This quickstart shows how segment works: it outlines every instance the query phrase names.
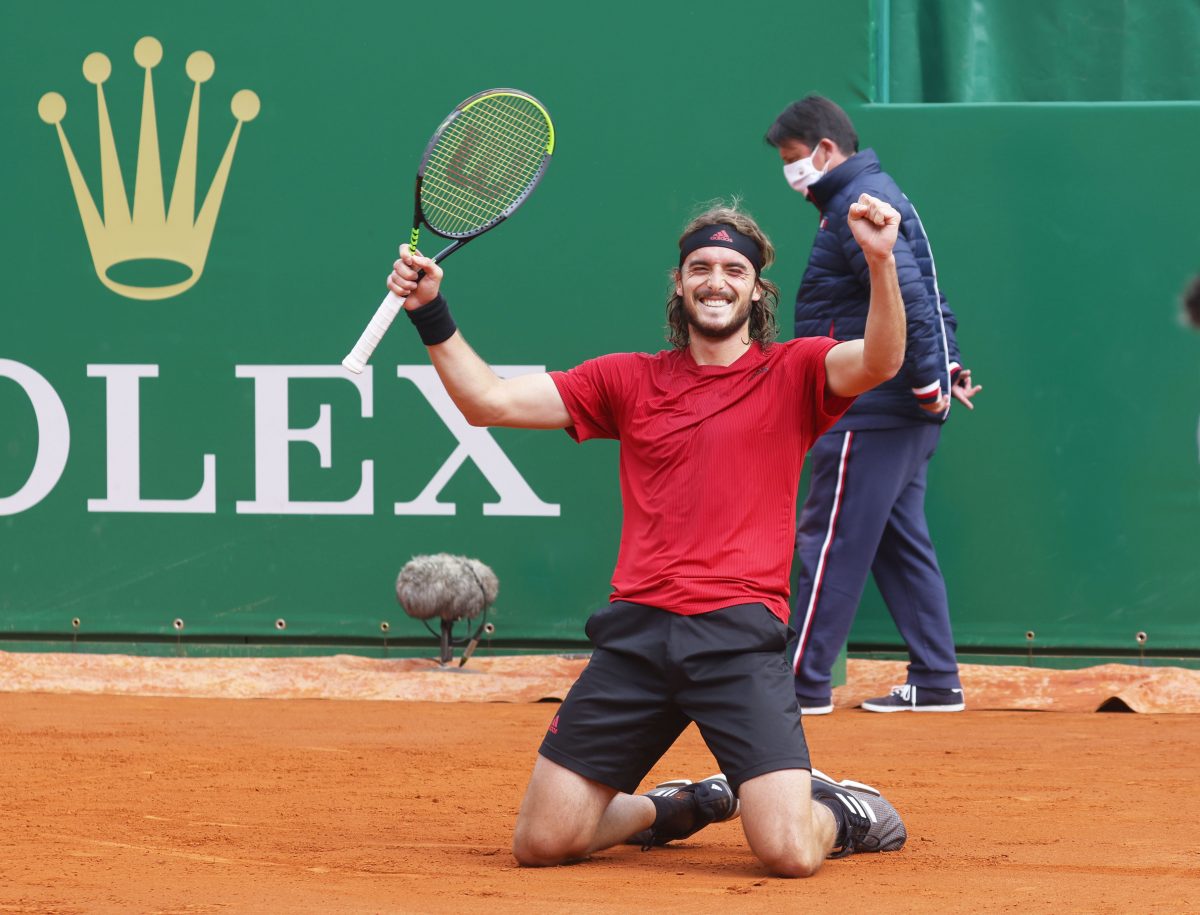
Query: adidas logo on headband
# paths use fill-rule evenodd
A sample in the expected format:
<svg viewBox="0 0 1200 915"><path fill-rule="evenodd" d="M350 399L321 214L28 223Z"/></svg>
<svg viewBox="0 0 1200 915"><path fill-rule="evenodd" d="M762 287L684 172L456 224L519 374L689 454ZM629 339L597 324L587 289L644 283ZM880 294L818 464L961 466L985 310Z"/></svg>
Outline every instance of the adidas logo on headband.
<svg viewBox="0 0 1200 915"><path fill-rule="evenodd" d="M763 266L763 254L756 241L738 231L736 227L728 224L709 225L700 227L680 240L680 257L679 261L680 267L688 255L699 248L714 246L730 248L745 256L752 264L756 273L761 273Z"/></svg>

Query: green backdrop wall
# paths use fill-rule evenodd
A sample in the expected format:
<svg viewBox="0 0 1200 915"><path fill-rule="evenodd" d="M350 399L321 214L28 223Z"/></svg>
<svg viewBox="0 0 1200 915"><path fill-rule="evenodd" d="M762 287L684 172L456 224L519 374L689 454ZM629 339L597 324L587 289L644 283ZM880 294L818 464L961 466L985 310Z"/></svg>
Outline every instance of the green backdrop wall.
<svg viewBox="0 0 1200 915"><path fill-rule="evenodd" d="M931 470L931 525L947 578L960 648L1025 648L1029 630L1038 649L1077 648L1138 651L1141 631L1146 651L1200 648L1197 614L1200 591L1200 470L1196 443L1200 403L1200 336L1181 327L1179 293L1200 267L1200 228L1189 212L1197 197L1188 156L1180 151L1200 146L1200 104L1168 104L871 106L859 113L860 130L894 166L931 233L941 282L958 314L964 359L984 386L975 413L954 409ZM852 633L852 643L895 644L895 631L872 594ZM1122 148L1149 138L1132 173L1114 169Z"/></svg>
<svg viewBox="0 0 1200 915"><path fill-rule="evenodd" d="M893 103L1123 101L1195 100L1200 89L1200 60L1194 52L1200 28L1200 5L1192 0L1012 0L988 3L965 3L960 0L879 0L876 11L880 38L887 79L880 82L878 100Z"/></svg>
<svg viewBox="0 0 1200 915"><path fill-rule="evenodd" d="M790 299L807 256L816 214L787 188L761 133L788 101L813 90L840 100L922 211L959 321L964 352L986 388L975 416L954 415L936 464L930 510L964 648L1020 647L1029 628L1042 643L1098 650L1126 646L1134 630L1177 652L1200 650L1194 625L1197 518L1198 341L1177 326L1175 296L1197 265L1197 229L1187 210L1200 106L891 106L872 104L880 53L877 7L865 0L833 4L631 4L544 10L533 26L512 15L525 7L462 3L448 20L431 10L413 19L380 2L279 6L255 0L166 10L160 3L6 5L0 12L0 179L7 216L0 330L0 647L45 647L65 638L101 650L191 641L191 651L377 650L387 621L390 644L429 637L395 605L393 578L411 555L445 550L480 557L499 575L496 645L578 644L587 613L606 600L619 523L615 444L575 445L562 433L464 429L447 409L415 335L397 326L357 383L337 366L383 293L383 279L408 225L412 174L427 136L454 102L488 85L515 85L541 97L555 117L560 142L542 188L513 220L448 263L446 289L468 339L504 372L568 367L604 351L660 348L666 276L678 230L704 200L740 194L782 250L772 276ZM262 109L242 125L201 277L185 293L140 301L109 289L98 279L55 127L38 114L47 92L66 100L61 125L96 205L104 211L97 92L80 68L93 51L111 61L103 91L128 196L134 196L145 75L132 50L145 35L162 43L152 89L168 200L194 88L184 65L194 50L211 53L216 71L201 87L196 196L203 198L236 126L229 100L248 88ZM897 643L877 599L869 596L852 639L874 646Z"/></svg>

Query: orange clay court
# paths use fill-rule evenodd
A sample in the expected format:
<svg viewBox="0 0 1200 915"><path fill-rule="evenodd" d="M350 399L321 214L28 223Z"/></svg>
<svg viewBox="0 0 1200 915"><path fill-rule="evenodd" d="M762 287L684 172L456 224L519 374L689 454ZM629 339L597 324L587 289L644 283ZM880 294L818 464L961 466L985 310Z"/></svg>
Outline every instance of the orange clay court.
<svg viewBox="0 0 1200 915"><path fill-rule="evenodd" d="M515 670L513 659L480 659L476 675L433 673L425 661L387 669L388 680L432 683L431 694L460 702L294 697L335 694L340 679L369 695L381 661L315 659L245 662L234 679L225 662L0 654L0 857L0 913L411 912L415 913L1036 912L1200 912L1200 849L1195 840L1200 762L1200 717L1179 713L1096 713L1088 705L1149 708L1166 691L1174 707L1193 708L1197 672L1097 668L1098 674L963 667L967 695L996 706L1017 704L1022 676L1036 679L1045 706L1075 711L979 710L947 715L873 714L848 707L894 676L900 665L850 661L850 683L838 691L835 715L805 721L814 763L831 774L876 783L905 817L910 841L901 852L831 861L811 880L770 879L747 849L737 821L717 824L678 844L644 853L633 847L615 848L579 865L541 870L517 868L509 853L510 831L540 737L556 705L534 701L483 701L478 685ZM692 727L648 778L711 775L713 760ZM246 684L261 681L283 699L186 698L185 672L197 695L246 695ZM583 663L526 659L564 682ZM553 697L561 682L530 691Z"/></svg>

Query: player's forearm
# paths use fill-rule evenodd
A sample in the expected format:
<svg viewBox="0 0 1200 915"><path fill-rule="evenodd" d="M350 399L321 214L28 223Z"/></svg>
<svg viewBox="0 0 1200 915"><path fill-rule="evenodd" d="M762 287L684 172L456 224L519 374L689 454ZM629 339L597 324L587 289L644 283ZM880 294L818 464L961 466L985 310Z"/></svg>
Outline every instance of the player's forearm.
<svg viewBox="0 0 1200 915"><path fill-rule="evenodd" d="M494 410L490 409L502 381L486 362L475 353L458 330L445 299L435 284L432 298L424 304L405 310L429 353L431 361L453 402L471 425L491 425L495 423ZM389 279L389 287L395 295L409 296L416 291L417 274L413 266L402 259L396 263L393 275ZM441 279L435 276L433 282Z"/></svg>
<svg viewBox="0 0 1200 915"><path fill-rule="evenodd" d="M903 364L906 341L906 313L900 289L894 256L888 256L885 260L869 259L869 266L871 290L870 305L864 332L862 357L864 370L876 384L889 380L897 374Z"/></svg>
<svg viewBox="0 0 1200 915"><path fill-rule="evenodd" d="M453 335L442 343L427 347L431 361L450 397L469 423L478 426L494 425L499 423L496 404L502 381L491 368L470 346L460 332L456 331Z"/></svg>

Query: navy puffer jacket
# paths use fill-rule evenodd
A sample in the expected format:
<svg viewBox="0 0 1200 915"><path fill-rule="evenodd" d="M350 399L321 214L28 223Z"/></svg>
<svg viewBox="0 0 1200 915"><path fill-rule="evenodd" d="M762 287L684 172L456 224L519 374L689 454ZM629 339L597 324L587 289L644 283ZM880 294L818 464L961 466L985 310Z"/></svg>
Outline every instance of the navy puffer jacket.
<svg viewBox="0 0 1200 915"><path fill-rule="evenodd" d="M869 272L864 253L854 239L847 221L848 207L864 192L890 203L902 216L894 254L907 316L907 341L904 365L895 378L859 396L853 406L831 431L892 428L922 422L942 423L947 415L929 413L919 406L946 393L961 364L955 336L956 320L940 291L929 241L913 206L889 175L882 171L875 151L867 149L852 156L809 187L810 196L821 212L821 220L795 304L795 336L830 336L842 341L863 338L870 297Z"/></svg>

